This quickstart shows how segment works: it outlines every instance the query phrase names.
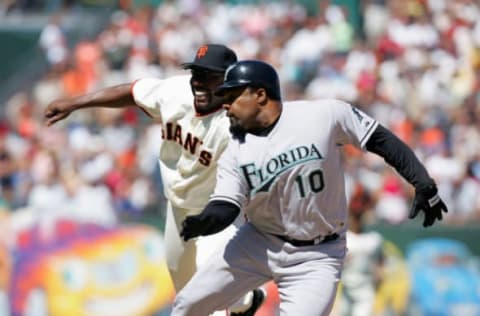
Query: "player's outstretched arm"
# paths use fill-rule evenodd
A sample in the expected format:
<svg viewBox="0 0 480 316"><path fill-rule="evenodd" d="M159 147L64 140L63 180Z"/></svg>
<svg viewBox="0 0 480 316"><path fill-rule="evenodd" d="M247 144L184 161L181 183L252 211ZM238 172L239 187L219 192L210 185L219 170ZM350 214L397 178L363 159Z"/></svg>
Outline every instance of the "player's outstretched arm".
<svg viewBox="0 0 480 316"><path fill-rule="evenodd" d="M234 204L229 202L218 200L214 200L209 202L205 208L200 214L186 217L182 224L182 230L179 235L186 241L196 237L214 234L221 231L234 222L234 221L240 212L240 208Z"/></svg>
<svg viewBox="0 0 480 316"><path fill-rule="evenodd" d="M123 84L106 88L93 93L67 99L61 99L51 102L44 111L44 115L47 126L49 126L57 122L66 118L72 112L82 108L99 107L104 107L119 108L129 106L134 106L135 104L131 90L131 84Z"/></svg>
<svg viewBox="0 0 480 316"><path fill-rule="evenodd" d="M386 162L392 166L411 184L415 187L415 197L409 214L409 218L414 219L421 210L425 215L423 223L424 228L434 224L435 220L442 220L442 213L448 211L446 206L439 196L435 182L431 178L423 165L408 146L387 129L380 125L378 126L368 141L366 147L368 151L375 153L384 158Z"/></svg>

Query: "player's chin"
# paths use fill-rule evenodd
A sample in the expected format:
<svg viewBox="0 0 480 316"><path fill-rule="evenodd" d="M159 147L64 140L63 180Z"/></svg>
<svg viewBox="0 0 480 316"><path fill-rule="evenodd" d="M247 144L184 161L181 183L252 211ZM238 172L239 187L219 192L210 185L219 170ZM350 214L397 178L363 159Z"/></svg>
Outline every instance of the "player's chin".
<svg viewBox="0 0 480 316"><path fill-rule="evenodd" d="M194 93L194 104L197 109L203 110L205 111L212 107L212 97L211 93L207 93L200 95L195 95Z"/></svg>
<svg viewBox="0 0 480 316"><path fill-rule="evenodd" d="M243 139L245 136L246 132L244 128L241 125L237 124L233 124L231 118L230 133L232 134L233 138L239 139Z"/></svg>
<svg viewBox="0 0 480 316"><path fill-rule="evenodd" d="M239 120L235 117L231 115L227 115L229 116L230 126L230 128L239 129L237 128L242 128L242 127Z"/></svg>
<svg viewBox="0 0 480 316"><path fill-rule="evenodd" d="M207 99L203 98L194 98L194 105L197 110L198 111L202 112L207 110L209 106L209 102Z"/></svg>

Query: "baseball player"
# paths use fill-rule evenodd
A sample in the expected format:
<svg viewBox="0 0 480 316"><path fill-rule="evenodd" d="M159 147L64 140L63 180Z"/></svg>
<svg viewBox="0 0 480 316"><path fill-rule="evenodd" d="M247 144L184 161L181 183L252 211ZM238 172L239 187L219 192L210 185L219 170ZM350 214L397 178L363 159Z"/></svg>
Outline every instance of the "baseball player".
<svg viewBox="0 0 480 316"><path fill-rule="evenodd" d="M176 76L161 80L152 78L140 79L131 84L125 84L107 88L95 93L66 100L57 100L48 105L44 113L47 125L51 125L60 120L64 119L72 112L80 109L94 107L104 107L121 108L129 106L137 106L149 115L160 119L162 128L162 141L159 153L159 164L167 202L167 210L165 231L166 251L166 259L175 289L180 291L196 270L199 264L206 260L216 245L221 246L234 234L236 228L232 225L220 234L185 242L180 237L180 225L186 216L200 213L213 190L216 180L217 161L227 145L230 137L229 128L229 120L222 109L222 99L213 94L215 88L222 83L225 70L237 60L236 54L230 49L222 45L210 44L199 47L193 62L183 64L183 68L191 70L191 75ZM265 293L259 289L255 289L231 307L232 315L252 315L264 300Z"/></svg>
<svg viewBox="0 0 480 316"><path fill-rule="evenodd" d="M414 217L421 211L425 212L424 226L431 226L447 209L438 195L436 186L423 166L407 146L372 118L349 104L334 99L288 102L282 103L277 73L270 65L259 61L246 60L236 63L227 70L224 82L216 93L225 97L225 105L234 137L220 159L216 186L208 204L200 214L186 217L181 234L185 240L201 235L206 235L220 231L234 220L242 208L248 219L224 248L212 255L208 263L201 266L191 280L176 296L172 315L208 315L212 310L224 308L237 299L240 293L256 287L270 280L274 280L280 293L280 315L328 315L334 299L346 250L347 208L340 146L349 143L380 155L414 186L416 191L410 217Z"/></svg>

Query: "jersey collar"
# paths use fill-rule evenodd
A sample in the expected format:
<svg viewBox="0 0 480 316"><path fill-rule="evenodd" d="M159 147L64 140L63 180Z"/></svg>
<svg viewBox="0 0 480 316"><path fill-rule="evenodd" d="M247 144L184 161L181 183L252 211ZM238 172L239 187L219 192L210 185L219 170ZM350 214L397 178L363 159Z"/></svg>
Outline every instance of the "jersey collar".
<svg viewBox="0 0 480 316"><path fill-rule="evenodd" d="M274 128L277 124L279 120L281 115L279 115L275 121L269 126L260 130L254 132L250 132L253 134L257 136L264 137L264 136L268 136L270 133Z"/></svg>

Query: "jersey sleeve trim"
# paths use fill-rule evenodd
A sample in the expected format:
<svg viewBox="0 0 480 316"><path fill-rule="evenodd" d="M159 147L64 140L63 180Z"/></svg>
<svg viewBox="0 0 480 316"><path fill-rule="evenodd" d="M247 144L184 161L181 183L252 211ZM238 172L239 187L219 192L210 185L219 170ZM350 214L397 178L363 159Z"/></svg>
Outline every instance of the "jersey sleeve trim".
<svg viewBox="0 0 480 316"><path fill-rule="evenodd" d="M365 148L366 144L375 130L378 125L378 123L379 122L375 121L374 122L369 128L365 134L360 141L360 144L361 148Z"/></svg>
<svg viewBox="0 0 480 316"><path fill-rule="evenodd" d="M210 202L213 201L224 201L229 202L234 204L238 207L240 208L242 207L240 202L236 200L235 199L228 196L221 195L211 196Z"/></svg>
<svg viewBox="0 0 480 316"><path fill-rule="evenodd" d="M136 80L131 83L130 90L131 94L134 95L134 91L133 91L135 84L141 79L138 79Z"/></svg>
<svg viewBox="0 0 480 316"><path fill-rule="evenodd" d="M134 94L134 85L141 79L136 79L138 80L133 81L130 87L130 92L133 97L135 101L135 103L139 109L143 112L149 117L153 119L155 117L147 111L144 107L136 102Z"/></svg>
<svg viewBox="0 0 480 316"><path fill-rule="evenodd" d="M144 105L143 103L138 101L134 90L137 83L143 79L136 79L136 80L132 82L130 86L130 90L131 96L132 96L136 106L149 117L153 119L157 115L155 115L151 113L149 108Z"/></svg>

